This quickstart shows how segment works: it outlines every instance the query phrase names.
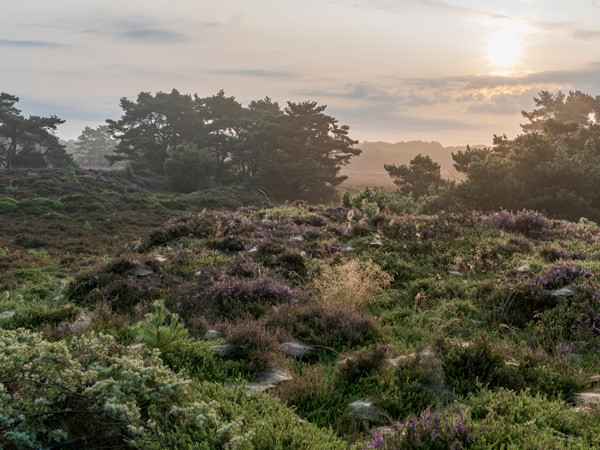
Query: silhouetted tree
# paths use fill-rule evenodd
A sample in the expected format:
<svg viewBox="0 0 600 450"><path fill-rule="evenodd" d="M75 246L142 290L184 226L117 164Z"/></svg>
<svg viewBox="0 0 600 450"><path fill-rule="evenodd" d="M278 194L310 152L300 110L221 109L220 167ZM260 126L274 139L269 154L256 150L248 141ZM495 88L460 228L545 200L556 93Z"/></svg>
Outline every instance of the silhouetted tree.
<svg viewBox="0 0 600 450"><path fill-rule="evenodd" d="M120 105L124 112L120 120L107 120L109 129L115 139L120 139L113 155L108 156L108 160L113 163L119 161L128 161L135 170L147 170L157 173L163 173L163 165L168 156L179 146L185 143L194 141L203 127L203 122L199 114L196 110L194 101L190 95L183 95L173 88L172 93L157 92L154 96L147 92L141 92L135 102L125 98L121 99Z"/></svg>
<svg viewBox="0 0 600 450"><path fill-rule="evenodd" d="M65 167L72 162L72 157L65 152L65 146L60 144L58 138L54 133L59 125L66 121L55 116L46 117L38 116L25 117L14 105L20 101L18 97L5 93L0 93L0 165L6 168L17 167L45 167L49 165L55 167Z"/></svg>
<svg viewBox="0 0 600 450"><path fill-rule="evenodd" d="M441 176L441 168L439 164L433 161L430 157L419 154L411 160L408 166L406 165L397 166L393 165L384 165L385 169L392 178L395 184L399 187L399 191L401 195L405 196L411 193L416 201L423 196L429 194L431 190L442 186L445 182Z"/></svg>

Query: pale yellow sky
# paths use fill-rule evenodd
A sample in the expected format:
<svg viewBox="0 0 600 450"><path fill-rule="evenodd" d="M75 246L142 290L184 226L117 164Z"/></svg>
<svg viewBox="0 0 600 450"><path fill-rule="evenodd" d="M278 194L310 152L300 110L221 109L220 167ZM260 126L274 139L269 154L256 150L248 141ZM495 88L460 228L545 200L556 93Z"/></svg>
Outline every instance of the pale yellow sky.
<svg viewBox="0 0 600 450"><path fill-rule="evenodd" d="M445 145L489 144L494 133L518 134L521 109L533 109L533 97L539 90L578 89L594 95L600 94L600 3L595 0L509 0L502 1L418 0L226 0L218 1L178 0L30 1L0 3L0 90L19 96L24 114L57 115L68 121L58 130L62 138L75 138L85 126L95 126L119 115L119 97L134 98L141 91L178 90L207 97L222 89L243 103L268 96L280 102L312 100L328 105L327 112L349 126L353 138L361 140L436 140Z"/></svg>

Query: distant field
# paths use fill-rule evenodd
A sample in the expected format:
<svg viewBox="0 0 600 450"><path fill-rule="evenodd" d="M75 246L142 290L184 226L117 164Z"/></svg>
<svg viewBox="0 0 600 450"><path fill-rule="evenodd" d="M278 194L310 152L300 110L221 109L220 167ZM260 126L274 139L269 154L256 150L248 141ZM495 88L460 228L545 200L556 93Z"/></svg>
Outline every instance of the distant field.
<svg viewBox="0 0 600 450"><path fill-rule="evenodd" d="M347 190L353 193L361 191L367 186L372 187L382 187L387 190L393 191L396 187L389 175L384 171L379 172L375 171L361 171L345 169L340 173L348 176L348 179L342 183L339 187L342 191Z"/></svg>

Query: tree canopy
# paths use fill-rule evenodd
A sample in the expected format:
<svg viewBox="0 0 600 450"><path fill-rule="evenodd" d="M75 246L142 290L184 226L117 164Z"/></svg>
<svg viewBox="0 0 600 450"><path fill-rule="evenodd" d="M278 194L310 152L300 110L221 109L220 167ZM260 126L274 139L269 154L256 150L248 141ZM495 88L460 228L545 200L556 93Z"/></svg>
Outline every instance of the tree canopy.
<svg viewBox="0 0 600 450"><path fill-rule="evenodd" d="M348 162L361 151L353 146L358 143L348 136L349 128L325 113L326 107L310 101L298 103L288 102L284 108L269 98L253 101L246 107L222 91L215 95L204 98L182 94L174 90L169 93L159 92L154 95L146 92L139 93L137 100L120 99L124 113L120 120L108 120L109 131L120 141L113 155L108 157L111 162L128 161L134 169L162 173L169 158L186 145L186 150L177 157L178 162L184 159L189 162L193 155L206 161L207 151L211 156L211 170L213 183L223 185L231 184L263 188L278 197L290 199L302 198L318 200L327 198L346 177L339 175L340 168ZM195 184L187 184L186 190ZM190 150L190 145L199 151ZM169 168L175 167L171 161Z"/></svg>
<svg viewBox="0 0 600 450"><path fill-rule="evenodd" d="M2 92L0 96L0 165L6 168L19 167L44 167L48 166L63 167L72 162L72 158L65 151L65 147L59 143L58 137L54 134L58 126L65 121L55 116L46 117L38 116L24 117L19 109L15 107L19 100L16 96Z"/></svg>
<svg viewBox="0 0 600 450"><path fill-rule="evenodd" d="M100 125L94 129L86 126L75 143L76 148L74 153L76 162L80 165L85 166L108 166L109 163L106 157L114 154L117 143L111 136L107 125Z"/></svg>

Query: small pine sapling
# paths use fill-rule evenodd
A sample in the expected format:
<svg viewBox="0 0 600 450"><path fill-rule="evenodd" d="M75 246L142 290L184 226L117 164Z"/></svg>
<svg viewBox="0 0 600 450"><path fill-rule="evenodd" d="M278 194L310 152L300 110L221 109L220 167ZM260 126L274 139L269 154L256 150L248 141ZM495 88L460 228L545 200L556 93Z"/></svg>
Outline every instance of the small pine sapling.
<svg viewBox="0 0 600 450"><path fill-rule="evenodd" d="M186 338L188 334L188 330L180 323L178 314L174 313L170 315L170 320L166 326L168 313L162 300L159 300L154 303L154 312L148 313L143 321L134 327L134 331L138 338L151 349L157 348L163 352L167 351L173 344Z"/></svg>

